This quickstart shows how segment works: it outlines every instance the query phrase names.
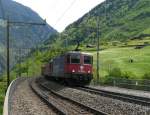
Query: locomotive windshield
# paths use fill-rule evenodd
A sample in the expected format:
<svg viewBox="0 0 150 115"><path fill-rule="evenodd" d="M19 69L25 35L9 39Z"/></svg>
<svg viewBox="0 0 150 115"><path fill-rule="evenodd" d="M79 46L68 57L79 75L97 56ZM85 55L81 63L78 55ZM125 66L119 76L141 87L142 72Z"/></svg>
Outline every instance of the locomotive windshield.
<svg viewBox="0 0 150 115"><path fill-rule="evenodd" d="M92 56L84 56L84 64L92 64L93 62Z"/></svg>
<svg viewBox="0 0 150 115"><path fill-rule="evenodd" d="M75 64L79 64L80 62L80 55L67 55L67 63L70 64L70 63Z"/></svg>
<svg viewBox="0 0 150 115"><path fill-rule="evenodd" d="M70 55L67 55L67 63L70 64Z"/></svg>
<svg viewBox="0 0 150 115"><path fill-rule="evenodd" d="M80 55L71 55L71 63L75 64L79 64L80 62Z"/></svg>

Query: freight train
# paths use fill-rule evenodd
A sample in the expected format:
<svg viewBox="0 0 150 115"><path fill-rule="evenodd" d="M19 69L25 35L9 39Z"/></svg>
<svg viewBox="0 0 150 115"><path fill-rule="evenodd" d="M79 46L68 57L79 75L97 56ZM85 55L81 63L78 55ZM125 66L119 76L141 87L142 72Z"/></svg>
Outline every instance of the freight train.
<svg viewBox="0 0 150 115"><path fill-rule="evenodd" d="M53 79L61 81L63 81L68 84L81 85L88 85L91 81L93 77L93 56L89 53L80 52L76 51L70 51L64 54L54 58L55 59L50 60L50 62L44 65L41 70L42 75L46 77L46 78Z"/></svg>

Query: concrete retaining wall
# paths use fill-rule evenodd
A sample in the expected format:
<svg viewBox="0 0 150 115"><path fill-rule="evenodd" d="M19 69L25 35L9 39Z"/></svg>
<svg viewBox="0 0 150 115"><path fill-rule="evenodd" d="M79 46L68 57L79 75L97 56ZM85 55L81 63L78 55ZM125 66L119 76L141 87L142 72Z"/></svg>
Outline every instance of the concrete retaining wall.
<svg viewBox="0 0 150 115"><path fill-rule="evenodd" d="M20 77L22 78L18 78L12 81L7 90L4 103L3 110L3 115L11 115L10 110L11 112L11 106L12 98L13 94L17 87L20 83L27 79L28 79L30 78Z"/></svg>

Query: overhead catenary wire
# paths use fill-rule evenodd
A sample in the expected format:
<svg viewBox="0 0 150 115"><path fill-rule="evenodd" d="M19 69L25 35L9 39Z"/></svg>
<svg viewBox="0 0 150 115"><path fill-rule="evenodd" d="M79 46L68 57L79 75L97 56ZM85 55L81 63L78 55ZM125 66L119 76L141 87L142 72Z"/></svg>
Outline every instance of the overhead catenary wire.
<svg viewBox="0 0 150 115"><path fill-rule="evenodd" d="M75 4L76 0L73 0L70 4L62 14L56 21L56 23L54 25L56 26L63 18L67 12L71 9L74 4ZM68 42L66 38L65 41L65 46L67 49ZM61 39L62 35L61 37L61 33L59 38Z"/></svg>
<svg viewBox="0 0 150 115"><path fill-rule="evenodd" d="M65 15L72 7L75 3L76 1L77 0L73 0L67 8L57 20L55 24L55 27L58 23L58 21L59 23L61 19L62 21L62 19Z"/></svg>

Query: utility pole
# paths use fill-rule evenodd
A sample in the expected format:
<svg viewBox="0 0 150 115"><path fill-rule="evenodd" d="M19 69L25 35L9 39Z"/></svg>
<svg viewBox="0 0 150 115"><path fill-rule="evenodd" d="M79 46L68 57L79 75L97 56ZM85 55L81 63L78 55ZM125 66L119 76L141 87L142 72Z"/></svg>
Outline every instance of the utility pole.
<svg viewBox="0 0 150 115"><path fill-rule="evenodd" d="M65 32L64 36L65 34L65 49L67 49L68 45L68 39L67 41L68 34Z"/></svg>
<svg viewBox="0 0 150 115"><path fill-rule="evenodd" d="M9 36L10 32L10 24L19 24L21 26L26 24L29 25L46 25L46 21L45 19L44 23L40 23L30 22L18 22L20 21L14 22L9 20L9 16L7 15L6 15L3 5L2 0L0 0L0 6L2 13L3 20L6 21L6 40L7 44L6 42L7 47L6 45L7 51L7 89L10 83L10 54L9 56L10 48L9 40L10 42L9 38L10 34Z"/></svg>
<svg viewBox="0 0 150 115"><path fill-rule="evenodd" d="M99 16L97 16L97 84L99 81L99 52L100 48L99 39L100 35L99 34L99 24L100 26L99 21Z"/></svg>
<svg viewBox="0 0 150 115"><path fill-rule="evenodd" d="M68 44L67 37L65 40L65 48L67 49Z"/></svg>
<svg viewBox="0 0 150 115"><path fill-rule="evenodd" d="M21 56L22 56L21 52L21 48L19 48L19 77L21 77Z"/></svg>
<svg viewBox="0 0 150 115"><path fill-rule="evenodd" d="M10 52L9 54L10 50L10 43L9 45L10 37L10 24L18 24L19 26L30 25L30 26L37 25L44 25L42 26L46 25L46 20L44 23L40 23L28 22L20 22L18 21L14 22L16 21L11 21L8 19L10 18L6 19L6 30L7 28L6 33L6 37L7 41L6 39L7 43L7 89L10 83Z"/></svg>
<svg viewBox="0 0 150 115"><path fill-rule="evenodd" d="M6 32L7 41L6 39L7 43L7 88L9 86L10 82L10 58L9 51L10 53L9 48L10 50L9 41L9 18L6 22L7 26L6 24L7 31Z"/></svg>

